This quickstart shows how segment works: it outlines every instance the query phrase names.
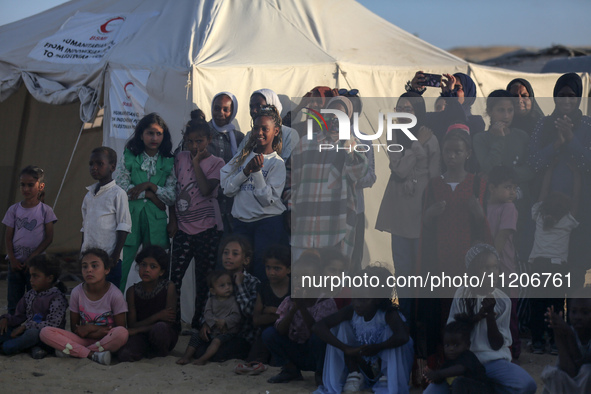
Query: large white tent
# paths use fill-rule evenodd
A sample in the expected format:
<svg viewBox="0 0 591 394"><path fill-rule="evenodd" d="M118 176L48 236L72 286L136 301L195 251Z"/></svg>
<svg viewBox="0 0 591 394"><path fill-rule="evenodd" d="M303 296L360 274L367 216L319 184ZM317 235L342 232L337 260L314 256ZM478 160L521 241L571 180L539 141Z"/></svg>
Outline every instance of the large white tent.
<svg viewBox="0 0 591 394"><path fill-rule="evenodd" d="M85 169L90 149L102 143L113 147L120 153L138 118L148 112L159 112L169 124L175 145L181 139L180 131L197 105L210 117L210 101L215 93L226 90L233 92L240 102L237 120L242 130L249 130L248 98L254 90L265 87L288 97L300 97L316 85L360 89L362 97L396 97L402 93L404 84L418 70L437 73L467 72L478 83L478 96L484 96L518 76L530 79L539 96L550 97L557 74L533 75L472 65L394 26L352 0L178 0L166 2L155 0L74 0L37 15L0 27L0 132L7 137L1 147L0 178L6 186L0 197L0 206L5 209L19 198L16 183L19 168L32 163L42 166L48 174L47 204L54 205L59 219L53 250L74 250L79 247L80 207L86 185L93 182ZM380 202L388 175L386 166L378 166L378 181L365 200ZM104 107L103 129L83 128L83 122L93 122L100 107ZM380 251L370 259L390 260L388 248L369 248ZM379 204L368 204L368 223L374 223ZM365 241L379 245L389 239L376 237ZM588 76L584 74L585 92L589 89ZM386 160L385 154L377 157L378 162ZM427 93L436 96L437 90Z"/></svg>
<svg viewBox="0 0 591 394"><path fill-rule="evenodd" d="M14 173L24 164L34 162L47 168L49 179L47 201L53 204L67 168L68 174L57 205L57 214L61 219L53 247L60 250L76 248L80 239L77 231L80 215L75 210L85 191L78 189L91 180L80 167L86 162L88 151L71 155L79 135L81 144L100 143L96 136L90 137L81 132L81 121L91 122L100 105L105 106L102 142L121 151L135 119L115 119L117 85L129 83L124 78L133 79L138 91L145 96L141 106L144 113L157 112L163 116L172 130L175 143L180 140L180 131L193 107L199 106L210 116L210 99L219 91L228 90L237 95L240 105L237 121L243 130L250 128L246 101L253 90L266 86L287 97L301 96L315 85L360 88L364 97L387 97L400 94L404 83L419 68L434 72L466 72L469 66L466 62L403 31L350 0L299 1L182 0L171 2L152 0L74 0L37 15L0 27L0 99L4 108L3 134L14 136L2 163L3 179L15 179ZM119 29L107 39L114 44L91 60L66 57L77 48L89 48L104 26L105 31ZM54 109L53 105L72 104L79 109L77 126L70 107L68 116L61 116L50 124L41 121ZM5 208L19 197L14 186L0 201ZM81 44L62 50L62 58L47 57L46 52L55 52L73 40ZM31 102L40 102L44 112L30 114ZM51 130L51 137L43 137L41 146L29 141ZM114 129L120 121L130 120L127 130ZM12 96L23 82L28 93ZM42 124L31 125L31 116ZM67 165L72 155L72 165Z"/></svg>

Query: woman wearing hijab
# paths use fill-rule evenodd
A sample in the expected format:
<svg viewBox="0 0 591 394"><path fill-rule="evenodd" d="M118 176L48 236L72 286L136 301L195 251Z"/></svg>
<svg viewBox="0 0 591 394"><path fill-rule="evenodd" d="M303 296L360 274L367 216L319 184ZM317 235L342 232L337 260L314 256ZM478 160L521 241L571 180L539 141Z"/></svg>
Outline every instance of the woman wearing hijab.
<svg viewBox="0 0 591 394"><path fill-rule="evenodd" d="M250 115L253 121L261 107L265 105L274 105L280 114L281 114L283 108L278 96L272 89L260 89L253 92L250 97L249 104ZM299 136L295 130L288 126L282 125L282 139L283 143L281 156L286 163L290 156L293 149L299 141ZM238 147L238 152L240 152L248 140L250 135L250 130L246 135L246 136Z"/></svg>
<svg viewBox="0 0 591 394"><path fill-rule="evenodd" d="M413 113L417 119L417 125L410 130L418 141L411 141L401 130L397 130L391 143L400 144L405 148L400 152L388 152L391 173L380 208L376 225L376 229L391 233L391 246L396 275L407 276L414 273L421 227L422 196L429 179L440 175L440 148L437 139L429 128L425 126L426 109L424 99L418 94L412 91L402 94L396 105L396 112ZM401 311L408 320L410 317L411 301L403 296L400 302Z"/></svg>
<svg viewBox="0 0 591 394"><path fill-rule="evenodd" d="M448 74L443 74L444 79L442 79L441 88L441 97L456 97L462 109L464 119L462 119L462 113L453 112L451 122L456 123L459 122L467 124L470 129L470 133L472 137L485 129L485 123L480 115L472 115L471 108L475 101L477 92L476 86L471 77L466 74L458 72L452 75ZM418 71L412 80L408 82L405 88L409 92L414 92L422 95L427 88L420 83L426 79L422 71ZM448 126L452 124L450 123L441 128L443 131L441 135L435 132L441 143L444 134ZM443 112L449 112L447 106ZM447 103L451 102L447 99Z"/></svg>
<svg viewBox="0 0 591 394"><path fill-rule="evenodd" d="M457 97L457 101L461 106L466 118L466 123L470 129L470 134L473 139L476 134L484 131L485 125L483 118L479 115L473 115L471 112L471 108L476 99L476 86L471 77L463 73L456 73L452 75L446 74L443 75L448 79L448 84L442 85L442 91L441 96L448 97Z"/></svg>
<svg viewBox="0 0 591 394"><path fill-rule="evenodd" d="M544 115L536 101L533 89L527 80L521 78L517 78L508 83L506 90L519 99L512 125L512 127L522 130L531 135L537 123Z"/></svg>
<svg viewBox="0 0 591 394"><path fill-rule="evenodd" d="M471 138L485 130L485 124L483 118L479 115L472 115L471 108L475 101L477 92L476 86L471 77L463 73L456 73L454 74L443 74L441 86L441 97L445 98L445 108L442 112L429 113L429 124L433 126L433 132L437 138L440 144L440 148L445 135L449 126L460 123L468 126L469 130L469 134ZM412 81L408 82L405 88L410 92L414 92L422 95L427 88L420 84L425 78L423 71L418 71L415 75ZM476 158L473 154L468 161L468 170L473 173L478 173L480 169Z"/></svg>
<svg viewBox="0 0 591 394"><path fill-rule="evenodd" d="M215 156L222 158L226 165L238 151L238 147L244 138L244 134L237 130L232 123L236 116L238 108L238 103L236 97L230 92L224 91L215 95L212 101L212 119L209 123L212 131L212 138L207 150ZM225 235L232 233L232 218L231 213L233 202L233 198L225 196L220 190L217 197L222 217Z"/></svg>
<svg viewBox="0 0 591 394"><path fill-rule="evenodd" d="M224 91L217 94L213 98L211 107L212 119L209 124L212 129L212 141L207 148L213 155L223 158L225 163L229 162L238 150L238 147L244 138L244 134L237 130L232 123L236 116L238 108L238 103L236 98L232 93Z"/></svg>
<svg viewBox="0 0 591 394"><path fill-rule="evenodd" d="M544 198L545 194L555 191L563 193L571 198L571 212L580 224L571 234L568 261L572 279L570 287L575 289L583 285L586 270L589 266L588 259L591 254L589 235L591 231L591 182L589 174L591 170L591 118L584 116L579 108L582 95L582 79L575 73L569 73L561 76L556 83L553 93L555 108L552 114L541 119L536 126L530 140L530 163L536 173L538 184L541 185L540 199Z"/></svg>

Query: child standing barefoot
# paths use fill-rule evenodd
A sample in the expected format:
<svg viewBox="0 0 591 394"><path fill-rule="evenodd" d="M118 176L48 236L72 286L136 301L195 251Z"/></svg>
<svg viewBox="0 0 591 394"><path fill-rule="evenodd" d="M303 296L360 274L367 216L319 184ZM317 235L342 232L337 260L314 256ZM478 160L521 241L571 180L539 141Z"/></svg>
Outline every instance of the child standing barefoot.
<svg viewBox="0 0 591 394"><path fill-rule="evenodd" d="M126 328L126 319L127 305L120 290L105 279L109 271L109 255L101 249L89 249L82 254L81 265L84 282L73 289L70 298L70 310L71 332L58 328L45 327L41 330L40 337L44 343L56 349L56 355L62 357L66 355L79 358L87 358L104 365L109 365L111 360L111 352L117 351L127 342L128 332Z"/></svg>
<svg viewBox="0 0 591 394"><path fill-rule="evenodd" d="M43 203L44 191L44 171L36 166L28 166L21 171L20 178L20 188L24 201L10 206L2 222L7 227L5 236L6 242L7 258L10 262L7 280L8 284L7 300L9 313L14 314L17 303L25 293L25 289L30 289L29 280L28 262L35 256L44 252L53 240L53 226L57 219L51 207Z"/></svg>
<svg viewBox="0 0 591 394"><path fill-rule="evenodd" d="M180 325L177 316L177 294L174 284L167 278L169 263L169 256L164 249L158 246L152 245L141 250L136 259L141 282L137 283L127 291L127 301L129 309L128 326L129 338L125 346L119 350L118 357L120 361L137 361L151 354L157 357L165 357L176 346Z"/></svg>
<svg viewBox="0 0 591 394"><path fill-rule="evenodd" d="M194 333L182 358L177 361L177 364L184 365L190 361L199 346L205 344L209 344L204 354L192 363L196 365L203 365L216 354L219 349L221 344L230 340L239 331L241 318L239 307L233 294L233 289L232 280L229 274L224 271L214 271L208 277L208 282L210 289L211 296L207 301L204 313L205 324L211 328L210 332L203 341L198 333Z"/></svg>
<svg viewBox="0 0 591 394"><path fill-rule="evenodd" d="M18 304L14 315L6 314L0 318L0 342L4 354L11 355L31 348L31 354L33 358L38 359L43 358L47 354L46 350L38 346L40 342L39 335L41 329L46 326L64 328L66 320L67 301L65 295L67 289L63 283L59 282L61 272L59 260L48 259L44 254L31 259L29 264L30 280L32 290L28 291Z"/></svg>

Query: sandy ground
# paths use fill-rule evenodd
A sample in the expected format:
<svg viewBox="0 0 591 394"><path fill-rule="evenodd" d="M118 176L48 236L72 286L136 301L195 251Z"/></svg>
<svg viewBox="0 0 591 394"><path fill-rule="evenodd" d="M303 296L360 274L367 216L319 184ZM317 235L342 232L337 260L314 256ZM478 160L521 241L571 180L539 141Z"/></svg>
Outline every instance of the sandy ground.
<svg viewBox="0 0 591 394"><path fill-rule="evenodd" d="M222 363L210 363L201 367L192 365L180 366L175 364L176 359L181 356L189 340L189 336L181 336L175 349L168 357L148 359L133 363L118 363L115 358L111 366L102 366L87 359L59 358L49 356L41 360L33 360L29 354L20 354L9 357L0 355L0 393L20 393L24 391L40 391L50 393L100 393L111 392L134 393L166 393L170 392L181 393L196 392L215 393L306 393L315 390L313 372L304 372L305 380L286 384L270 384L266 382L268 378L279 372L279 368L272 368L258 376L240 376L233 372L235 366L241 360L232 360ZM539 377L544 366L556 362L556 357L549 355L533 355L525 348L519 362L538 382L538 392L542 392L542 384ZM6 280L0 280L0 311L5 314L6 302ZM71 289L78 283L67 282L67 286ZM420 393L422 390L414 389L411 393Z"/></svg>

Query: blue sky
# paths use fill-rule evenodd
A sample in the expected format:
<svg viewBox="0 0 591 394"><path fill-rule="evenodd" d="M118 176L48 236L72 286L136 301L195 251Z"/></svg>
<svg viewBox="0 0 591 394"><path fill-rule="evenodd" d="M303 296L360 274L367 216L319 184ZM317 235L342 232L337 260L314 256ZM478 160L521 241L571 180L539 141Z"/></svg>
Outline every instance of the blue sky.
<svg viewBox="0 0 591 394"><path fill-rule="evenodd" d="M448 49L459 46L481 46L500 45L546 47L556 43L571 46L591 46L591 1L587 0L432 0L357 0L364 6L392 23L430 43L444 49ZM63 3L63 0L0 0L0 25L18 20Z"/></svg>

